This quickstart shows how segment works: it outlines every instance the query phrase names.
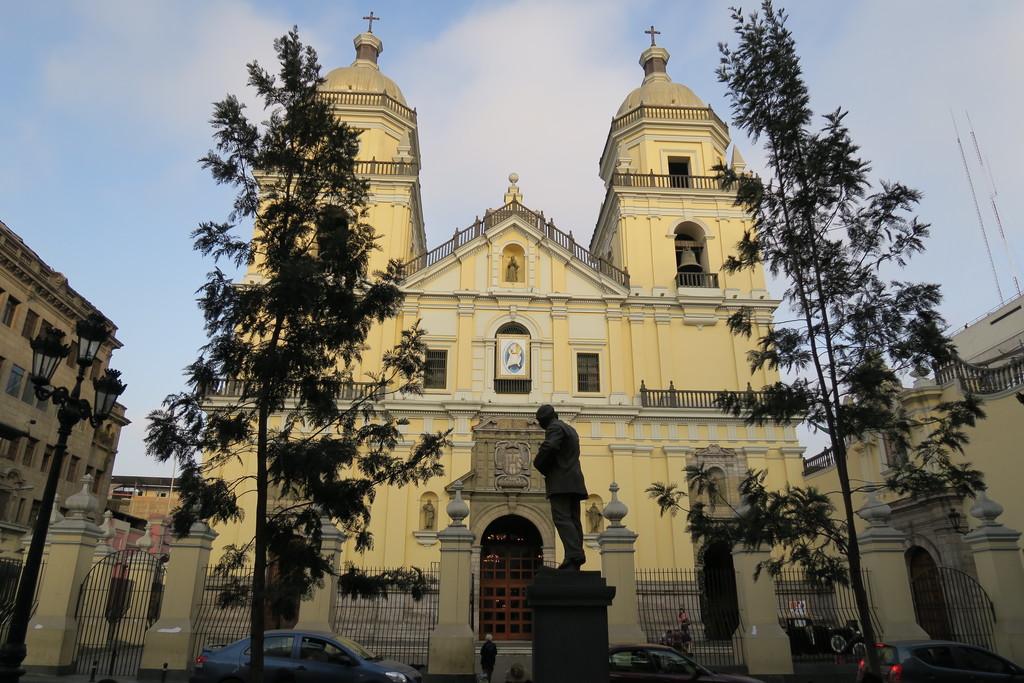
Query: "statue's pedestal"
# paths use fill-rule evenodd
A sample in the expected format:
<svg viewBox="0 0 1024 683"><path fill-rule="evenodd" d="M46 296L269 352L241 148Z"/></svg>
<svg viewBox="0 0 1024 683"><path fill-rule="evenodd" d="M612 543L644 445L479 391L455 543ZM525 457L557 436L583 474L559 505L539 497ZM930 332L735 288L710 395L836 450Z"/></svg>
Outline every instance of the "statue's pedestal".
<svg viewBox="0 0 1024 683"><path fill-rule="evenodd" d="M556 570L544 567L527 590L527 598L533 613L533 682L538 683L560 683L564 681L585 681L589 683L608 683L608 623L607 610L615 594L615 588L607 586L599 571Z"/></svg>

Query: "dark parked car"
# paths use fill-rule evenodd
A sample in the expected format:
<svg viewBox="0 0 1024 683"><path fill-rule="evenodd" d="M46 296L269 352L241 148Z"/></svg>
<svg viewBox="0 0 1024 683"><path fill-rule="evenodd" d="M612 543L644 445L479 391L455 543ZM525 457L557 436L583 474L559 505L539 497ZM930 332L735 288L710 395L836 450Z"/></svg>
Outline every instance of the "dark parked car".
<svg viewBox="0 0 1024 683"><path fill-rule="evenodd" d="M265 633L264 650L265 680L277 683L346 683L358 681L362 683L421 683L421 674L410 666L378 656L350 639L324 632L287 630L274 630ZM246 638L219 649L204 649L196 661L189 683L239 683L247 681L250 657L250 639Z"/></svg>
<svg viewBox="0 0 1024 683"><path fill-rule="evenodd" d="M714 672L698 664L692 659L669 647L649 644L612 646L609 651L610 681L633 681L649 683L679 683L685 681L690 682L698 679L702 683L764 683L756 679L740 675Z"/></svg>
<svg viewBox="0 0 1024 683"><path fill-rule="evenodd" d="M883 680L902 683L953 683L999 681L1024 681L1024 668L984 648L962 643L942 641L903 641L876 645L880 656ZM865 664L862 660L856 681L862 681L865 673Z"/></svg>

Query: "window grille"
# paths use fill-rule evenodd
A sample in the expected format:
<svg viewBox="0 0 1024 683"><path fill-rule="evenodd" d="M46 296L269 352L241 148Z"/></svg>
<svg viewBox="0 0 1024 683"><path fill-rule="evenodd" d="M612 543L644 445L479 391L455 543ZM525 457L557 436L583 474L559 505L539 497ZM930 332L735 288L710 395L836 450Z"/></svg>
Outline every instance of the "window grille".
<svg viewBox="0 0 1024 683"><path fill-rule="evenodd" d="M424 389L446 389L447 367L447 350L441 349L427 349L425 357Z"/></svg>
<svg viewBox="0 0 1024 683"><path fill-rule="evenodd" d="M577 356L577 388L579 392L595 393L600 391L599 357L597 353L579 353Z"/></svg>

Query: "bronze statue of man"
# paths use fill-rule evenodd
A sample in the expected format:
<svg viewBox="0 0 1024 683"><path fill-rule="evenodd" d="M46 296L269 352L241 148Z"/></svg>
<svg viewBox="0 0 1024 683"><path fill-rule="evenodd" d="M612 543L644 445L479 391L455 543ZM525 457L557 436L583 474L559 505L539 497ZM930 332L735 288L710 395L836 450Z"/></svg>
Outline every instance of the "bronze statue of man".
<svg viewBox="0 0 1024 683"><path fill-rule="evenodd" d="M583 530L581 520L581 501L587 499L588 495L580 463L580 446L579 437L575 429L559 419L556 410L548 404L537 409L536 417L541 427L545 429L545 438L533 460L534 467L545 476L546 494L550 504L553 521L563 545L564 557L559 569L577 570L586 562L583 547Z"/></svg>

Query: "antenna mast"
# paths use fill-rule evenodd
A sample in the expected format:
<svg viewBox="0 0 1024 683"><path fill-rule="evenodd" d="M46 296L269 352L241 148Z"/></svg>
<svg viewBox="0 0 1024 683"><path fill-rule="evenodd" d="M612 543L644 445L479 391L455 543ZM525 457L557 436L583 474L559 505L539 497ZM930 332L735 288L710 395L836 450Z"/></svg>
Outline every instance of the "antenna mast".
<svg viewBox="0 0 1024 683"><path fill-rule="evenodd" d="M982 235L985 248L996 287L1000 304L1004 301L992 255L984 223L978 202L973 182L954 117L951 112L957 143L969 187L972 197L980 230Z"/></svg>
<svg viewBox="0 0 1024 683"><path fill-rule="evenodd" d="M1012 256L995 201L998 194L991 171L986 165L980 150L969 114L969 112L965 112L970 128L970 133L979 165L984 172L990 192L989 199L1007 260L1009 264L1011 275L1017 296L1021 296L1021 290Z"/></svg>

